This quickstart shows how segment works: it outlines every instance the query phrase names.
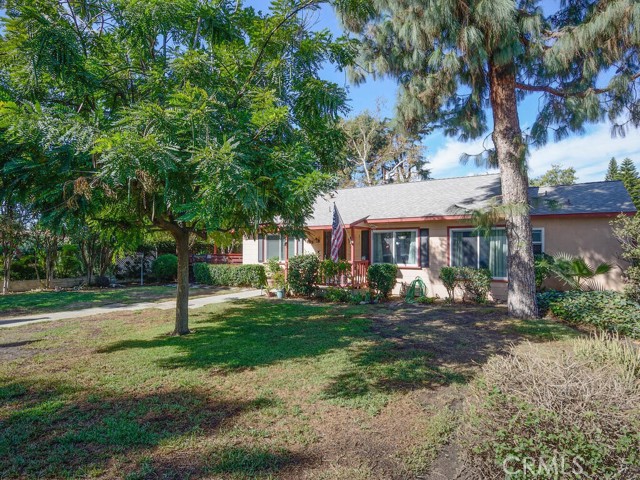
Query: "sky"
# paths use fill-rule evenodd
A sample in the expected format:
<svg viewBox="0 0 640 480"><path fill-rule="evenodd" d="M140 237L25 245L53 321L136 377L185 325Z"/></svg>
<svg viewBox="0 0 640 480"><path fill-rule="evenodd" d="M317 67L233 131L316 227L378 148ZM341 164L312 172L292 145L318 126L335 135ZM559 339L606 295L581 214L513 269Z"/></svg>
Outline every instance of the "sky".
<svg viewBox="0 0 640 480"><path fill-rule="evenodd" d="M624 138L613 138L610 133L610 125L606 124L588 125L584 134L571 136L559 142L550 141L547 145L531 151L528 160L530 177L540 176L554 164L576 168L578 182L603 181L610 157L616 157L619 162L626 157L632 158L640 170L640 130L630 130ZM462 153L478 153L482 151L482 139L466 143L458 141L454 138L446 137L438 130L430 135L426 136L423 141L433 178L441 178L482 174L488 171L483 168L479 168L474 165L460 165L459 158ZM323 78L334 82L346 88L350 99L351 115L356 115L365 110L375 111L377 104L382 101L382 114L390 118L394 116L398 88L395 81L391 79L368 80L360 86L350 85L344 72L339 72L333 65L327 65L321 74ZM325 4L319 11L312 13L309 19L312 23L314 29L328 29L336 36L343 35L343 30L331 7ZM537 96L531 94L519 106L521 125L524 130L533 123L537 110ZM270 0L247 0L244 4L266 12L269 8Z"/></svg>

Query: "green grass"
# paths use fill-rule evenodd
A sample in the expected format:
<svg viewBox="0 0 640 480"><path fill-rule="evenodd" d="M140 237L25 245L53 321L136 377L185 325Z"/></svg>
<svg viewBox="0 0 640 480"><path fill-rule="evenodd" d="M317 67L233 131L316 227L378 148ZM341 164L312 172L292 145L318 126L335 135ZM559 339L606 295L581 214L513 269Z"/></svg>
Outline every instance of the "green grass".
<svg viewBox="0 0 640 480"><path fill-rule="evenodd" d="M10 314L14 315L27 314L35 312L49 312L61 310L97 307L110 304L130 304L140 302L166 300L175 298L176 291L175 287L159 286L145 286L143 287L134 287L72 291L44 291L19 293L0 296L0 314L6 315ZM212 293L212 289L198 289L191 292L193 296ZM224 292L229 290L217 289Z"/></svg>
<svg viewBox="0 0 640 480"><path fill-rule="evenodd" d="M152 310L114 314L89 321L80 319L0 330L0 471L3 477L54 478L278 478L286 471L292 479L309 467L321 478L365 478L377 468L358 449L380 439L380 430L396 435L413 430L412 445L378 454L399 463L393 467L417 474L432 462L454 423L450 412L418 407L421 397L408 401L415 394L431 398L440 387L465 384L468 380L421 343L414 323L397 330L381 330L369 316L382 307L317 304L256 300L207 306L192 312L190 325L195 332L185 337L169 337L173 312ZM342 439L341 464L318 466L319 458L330 458L336 437ZM427 317L425 338L437 338L438 332ZM438 310L424 310L431 315L440 315ZM467 315L482 314L469 309ZM408 343L400 340L414 335Z"/></svg>

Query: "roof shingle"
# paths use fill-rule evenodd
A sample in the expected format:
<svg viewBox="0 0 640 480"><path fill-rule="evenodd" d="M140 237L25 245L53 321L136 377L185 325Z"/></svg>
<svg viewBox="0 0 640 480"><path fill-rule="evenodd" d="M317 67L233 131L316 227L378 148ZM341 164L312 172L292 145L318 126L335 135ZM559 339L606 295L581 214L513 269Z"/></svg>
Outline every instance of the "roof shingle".
<svg viewBox="0 0 640 480"><path fill-rule="evenodd" d="M317 199L314 208L314 215L307 221L307 226L326 226L332 224L332 208L334 201L346 225L367 218L373 220L404 218L419 218L458 215L467 210L478 209L486 206L501 195L500 178L498 174L472 176L400 184L391 184L358 188L341 189ZM531 215L635 212L631 198L620 181L586 183L566 186L544 187L530 187L529 194L532 207Z"/></svg>

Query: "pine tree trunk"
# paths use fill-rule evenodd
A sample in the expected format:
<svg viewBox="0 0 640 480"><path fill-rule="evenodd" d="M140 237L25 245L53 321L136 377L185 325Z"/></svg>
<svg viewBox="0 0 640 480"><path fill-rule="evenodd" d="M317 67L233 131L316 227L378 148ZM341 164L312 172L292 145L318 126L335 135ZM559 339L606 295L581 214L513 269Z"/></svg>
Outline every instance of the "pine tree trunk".
<svg viewBox="0 0 640 480"><path fill-rule="evenodd" d="M176 320L175 324L174 335L182 335L190 333L188 325L189 278L189 235L188 231L181 230L172 232L176 242L176 252L178 259L177 286L176 311Z"/></svg>
<svg viewBox="0 0 640 480"><path fill-rule="evenodd" d="M525 159L526 147L523 141L519 121L515 84L515 69L513 65L497 66L490 62L489 66L490 88L490 98L493 112L494 126L493 138L500 170L502 189L502 202L506 207L506 232L508 244L508 310L510 315L519 318L533 318L537 316L535 288L534 259L532 241L532 230L529 213L528 180Z"/></svg>

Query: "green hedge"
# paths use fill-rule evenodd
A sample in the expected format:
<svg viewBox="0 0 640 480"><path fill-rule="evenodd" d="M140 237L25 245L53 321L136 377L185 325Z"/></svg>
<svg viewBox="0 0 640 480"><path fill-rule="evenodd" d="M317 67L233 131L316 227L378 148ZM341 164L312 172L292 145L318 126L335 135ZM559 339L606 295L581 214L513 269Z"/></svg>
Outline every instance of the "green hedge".
<svg viewBox="0 0 640 480"><path fill-rule="evenodd" d="M263 265L214 265L203 263L194 263L193 268L194 276L197 283L218 286L236 286L260 288L266 286L266 273Z"/></svg>
<svg viewBox="0 0 640 480"><path fill-rule="evenodd" d="M633 302L620 293L609 291L569 291L565 292L549 291L537 295L538 306L541 315L546 315L549 311L556 317L571 323L582 324L590 324L605 330L618 332L629 337L640 338L640 304Z"/></svg>
<svg viewBox="0 0 640 480"><path fill-rule="evenodd" d="M383 298L388 297L396 283L397 265L393 264L380 263L369 266L367 273L368 282L371 289Z"/></svg>

